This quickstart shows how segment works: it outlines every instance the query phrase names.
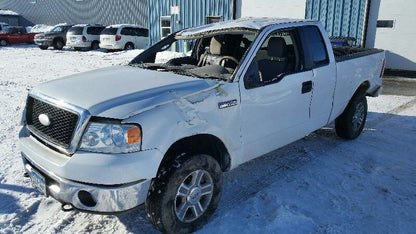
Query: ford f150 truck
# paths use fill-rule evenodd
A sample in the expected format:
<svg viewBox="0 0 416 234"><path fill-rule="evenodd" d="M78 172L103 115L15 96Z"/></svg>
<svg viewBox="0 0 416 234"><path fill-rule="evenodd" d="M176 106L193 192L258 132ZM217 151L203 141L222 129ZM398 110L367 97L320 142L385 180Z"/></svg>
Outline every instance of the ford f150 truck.
<svg viewBox="0 0 416 234"><path fill-rule="evenodd" d="M3 29L4 33L0 33L0 45L2 46L6 46L7 44L28 43L34 43L34 37L37 33L28 33L26 29L26 28L18 26L8 26Z"/></svg>
<svg viewBox="0 0 416 234"><path fill-rule="evenodd" d="M241 164L292 142L334 121L337 134L342 138L353 139L359 136L365 124L367 111L366 96L377 96L381 90L384 56L383 50L345 47L333 47L322 25L314 21L259 18L249 18L207 25L183 30L168 36L134 58L129 65L112 67L70 76L37 86L29 92L21 131L19 137L24 165L35 187L43 194L52 196L69 208L95 212L116 212L128 210L144 203L150 220L159 230L170 233L195 231L213 214L220 198L223 171L231 170ZM183 50L190 47L192 51L163 63L154 63L159 52Z"/></svg>

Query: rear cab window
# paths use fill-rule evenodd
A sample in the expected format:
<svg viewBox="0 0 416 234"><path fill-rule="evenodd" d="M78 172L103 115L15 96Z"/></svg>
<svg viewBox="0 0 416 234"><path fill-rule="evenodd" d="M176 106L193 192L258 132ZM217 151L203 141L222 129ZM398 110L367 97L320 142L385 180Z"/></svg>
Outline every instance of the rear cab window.
<svg viewBox="0 0 416 234"><path fill-rule="evenodd" d="M304 26L299 28L302 43L305 50L305 69L312 69L317 67L324 66L329 64L329 59L326 46L324 40L318 27L314 26Z"/></svg>

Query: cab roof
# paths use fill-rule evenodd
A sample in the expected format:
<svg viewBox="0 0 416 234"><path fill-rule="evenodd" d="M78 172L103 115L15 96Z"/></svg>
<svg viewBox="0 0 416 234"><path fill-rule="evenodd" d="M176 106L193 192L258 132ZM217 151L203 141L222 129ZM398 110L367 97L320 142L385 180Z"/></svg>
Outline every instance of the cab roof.
<svg viewBox="0 0 416 234"><path fill-rule="evenodd" d="M217 31L228 30L242 30L257 31L261 29L270 25L282 24L302 22L314 22L310 20L300 19L276 18L253 18L242 18L235 20L226 21L204 25L183 30L176 34L177 37L191 37L209 33Z"/></svg>

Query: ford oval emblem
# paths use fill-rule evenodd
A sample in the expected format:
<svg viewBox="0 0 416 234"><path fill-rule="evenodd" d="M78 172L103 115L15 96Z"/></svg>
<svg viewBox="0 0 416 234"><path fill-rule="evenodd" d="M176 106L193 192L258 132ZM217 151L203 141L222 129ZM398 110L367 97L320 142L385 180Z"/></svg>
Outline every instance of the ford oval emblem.
<svg viewBox="0 0 416 234"><path fill-rule="evenodd" d="M49 115L44 114L40 114L38 117L39 120L42 125L46 126L50 126L51 122L48 116Z"/></svg>

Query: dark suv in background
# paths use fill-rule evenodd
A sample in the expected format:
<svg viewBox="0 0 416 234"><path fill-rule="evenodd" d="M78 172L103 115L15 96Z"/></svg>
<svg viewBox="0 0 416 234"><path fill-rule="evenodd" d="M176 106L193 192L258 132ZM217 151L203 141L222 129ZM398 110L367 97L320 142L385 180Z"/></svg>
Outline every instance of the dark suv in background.
<svg viewBox="0 0 416 234"><path fill-rule="evenodd" d="M66 35L67 31L74 25L63 24L59 24L59 25L54 26L50 31L36 35L34 39L35 43L39 46L40 49L45 50L52 45L54 49L60 50L65 46L66 42Z"/></svg>

